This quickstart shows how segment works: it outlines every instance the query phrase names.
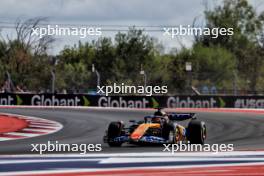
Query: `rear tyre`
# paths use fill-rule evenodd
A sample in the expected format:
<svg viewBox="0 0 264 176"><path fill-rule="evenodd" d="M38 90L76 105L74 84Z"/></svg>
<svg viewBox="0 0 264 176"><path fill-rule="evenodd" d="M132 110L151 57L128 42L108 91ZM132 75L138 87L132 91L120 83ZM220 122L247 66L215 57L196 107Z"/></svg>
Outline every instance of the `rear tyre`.
<svg viewBox="0 0 264 176"><path fill-rule="evenodd" d="M206 136L206 128L205 123L197 120L193 120L189 123L188 128L188 140L189 140L191 144L202 144L202 146L205 142Z"/></svg>
<svg viewBox="0 0 264 176"><path fill-rule="evenodd" d="M117 142L113 141L115 138L120 136L122 132L124 126L122 122L111 122L108 127L107 135L108 139L108 145L111 147L120 147L122 144L122 142Z"/></svg>

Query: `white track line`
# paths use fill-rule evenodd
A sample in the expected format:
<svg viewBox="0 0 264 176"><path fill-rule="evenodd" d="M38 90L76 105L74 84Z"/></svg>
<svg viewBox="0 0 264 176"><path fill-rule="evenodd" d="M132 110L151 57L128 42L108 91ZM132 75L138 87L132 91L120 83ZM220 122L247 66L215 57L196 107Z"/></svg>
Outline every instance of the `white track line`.
<svg viewBox="0 0 264 176"><path fill-rule="evenodd" d="M25 128L21 131L28 131L41 132L49 132L52 130L46 129L39 129L29 128Z"/></svg>
<svg viewBox="0 0 264 176"><path fill-rule="evenodd" d="M40 135L38 134L27 133L17 132L7 132L9 133L4 133L4 134L17 136L26 137L34 137Z"/></svg>
<svg viewBox="0 0 264 176"><path fill-rule="evenodd" d="M0 155L0 159L8 157L12 158L13 157L17 158L22 157L20 158L29 157L35 158L40 157L48 158L51 157L66 157L64 158L71 157L78 157L82 158L93 157L177 157L205 157L203 156L212 157L231 157L252 156L260 156L264 155L264 151L233 151L231 152L220 152L216 153L212 152L175 152L174 154L167 152L152 152L132 153L95 153L83 154L83 155L71 153L67 154L47 154L43 155L35 154L30 154L10 155Z"/></svg>
<svg viewBox="0 0 264 176"><path fill-rule="evenodd" d="M0 137L0 141L4 141L11 140L13 139L6 137Z"/></svg>

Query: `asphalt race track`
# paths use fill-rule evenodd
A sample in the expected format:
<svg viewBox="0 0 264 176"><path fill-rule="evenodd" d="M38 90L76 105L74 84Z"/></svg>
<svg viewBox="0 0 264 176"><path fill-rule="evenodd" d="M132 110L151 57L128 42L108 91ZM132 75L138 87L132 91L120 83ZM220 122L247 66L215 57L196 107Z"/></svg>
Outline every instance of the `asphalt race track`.
<svg viewBox="0 0 264 176"><path fill-rule="evenodd" d="M103 144L102 142L102 138L109 122L112 121L122 120L127 122L131 119L142 119L144 115L152 114L155 110L129 110L107 109L67 109L45 108L46 109L28 108L23 109L21 108L1 108L0 113L11 113L39 117L59 122L64 126L63 129L55 133L43 136L31 138L8 141L0 141L0 154L15 154L26 153L35 154L31 152L31 144L40 143L47 143L47 141L59 141L59 143L70 144L96 144L102 143L102 147L104 153L128 152L161 152L164 147L142 147L131 145L125 145L120 148L110 148L107 144ZM235 150L263 150L264 146L264 114L260 114L236 112L197 112L198 118L206 122L208 135L206 143L211 144L234 144Z"/></svg>

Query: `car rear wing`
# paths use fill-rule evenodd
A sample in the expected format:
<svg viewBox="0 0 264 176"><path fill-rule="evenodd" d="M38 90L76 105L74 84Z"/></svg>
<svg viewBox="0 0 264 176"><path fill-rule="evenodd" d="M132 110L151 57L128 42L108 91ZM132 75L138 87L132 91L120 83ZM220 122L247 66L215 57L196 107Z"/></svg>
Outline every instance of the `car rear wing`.
<svg viewBox="0 0 264 176"><path fill-rule="evenodd" d="M169 119L173 121L182 121L190 119L196 119L196 114L194 113L172 113L168 115Z"/></svg>

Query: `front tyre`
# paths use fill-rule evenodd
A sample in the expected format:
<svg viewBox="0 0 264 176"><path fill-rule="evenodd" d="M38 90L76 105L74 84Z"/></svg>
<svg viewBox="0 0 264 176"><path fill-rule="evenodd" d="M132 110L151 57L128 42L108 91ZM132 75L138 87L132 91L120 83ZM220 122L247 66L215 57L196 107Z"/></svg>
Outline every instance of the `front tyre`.
<svg viewBox="0 0 264 176"><path fill-rule="evenodd" d="M188 126L188 140L189 140L191 144L202 144L202 146L205 142L206 136L206 127L204 122L196 120L192 120L192 122L191 120Z"/></svg>
<svg viewBox="0 0 264 176"><path fill-rule="evenodd" d="M111 147L120 147L122 144L122 142L120 142L114 141L115 138L120 136L122 132L124 126L122 122L111 122L108 127L107 133L108 145Z"/></svg>

